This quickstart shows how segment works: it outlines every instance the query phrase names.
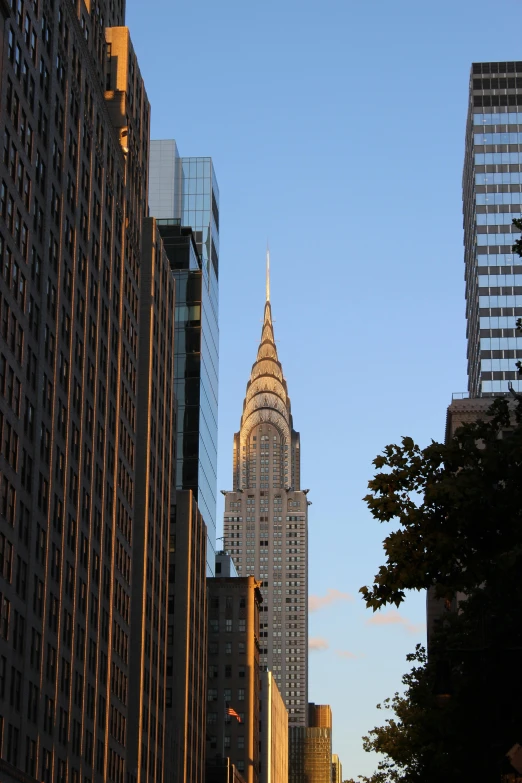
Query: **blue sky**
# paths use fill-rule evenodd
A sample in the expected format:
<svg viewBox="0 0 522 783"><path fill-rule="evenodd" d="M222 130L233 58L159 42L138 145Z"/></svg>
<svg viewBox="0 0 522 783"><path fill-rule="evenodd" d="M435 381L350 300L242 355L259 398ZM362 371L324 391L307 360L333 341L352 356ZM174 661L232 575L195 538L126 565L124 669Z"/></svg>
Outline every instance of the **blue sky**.
<svg viewBox="0 0 522 783"><path fill-rule="evenodd" d="M462 236L461 179L469 70L472 60L520 60L520 4L514 0L440 0L437 4L412 0L322 0L268 0L257 4L236 0L127 1L127 19L152 107L152 138L176 138L181 155L212 155L221 193L219 488L231 488L232 435L238 427L245 387L259 340L264 298L264 257L267 238L271 246L272 300L278 349L291 394L295 428L301 432L303 484L310 492L310 629L318 649L310 651L309 699L333 705L334 751L341 756L344 778L373 771L377 760L362 751L360 736L385 718L374 706L399 688L407 654L424 638L424 595L411 595L397 614L387 613L375 624L358 596L358 587L369 583L382 560L381 541L387 530L372 520L362 500L372 473L371 459L386 445L408 433L423 445L443 437L446 408L453 392L467 388Z"/></svg>

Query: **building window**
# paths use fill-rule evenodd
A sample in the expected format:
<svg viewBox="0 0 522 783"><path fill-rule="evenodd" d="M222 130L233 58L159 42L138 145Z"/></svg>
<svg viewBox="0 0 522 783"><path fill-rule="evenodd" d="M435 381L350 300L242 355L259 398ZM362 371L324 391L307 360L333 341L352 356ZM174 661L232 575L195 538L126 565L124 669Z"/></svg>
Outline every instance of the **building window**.
<svg viewBox="0 0 522 783"><path fill-rule="evenodd" d="M238 690L238 701L244 701L245 699L245 689L241 688L239 689Z"/></svg>
<svg viewBox="0 0 522 783"><path fill-rule="evenodd" d="M226 619L225 624L225 628L226 632L232 632L232 619Z"/></svg>
<svg viewBox="0 0 522 783"><path fill-rule="evenodd" d="M209 702L216 701L217 701L217 689L208 689L207 695L207 699Z"/></svg>

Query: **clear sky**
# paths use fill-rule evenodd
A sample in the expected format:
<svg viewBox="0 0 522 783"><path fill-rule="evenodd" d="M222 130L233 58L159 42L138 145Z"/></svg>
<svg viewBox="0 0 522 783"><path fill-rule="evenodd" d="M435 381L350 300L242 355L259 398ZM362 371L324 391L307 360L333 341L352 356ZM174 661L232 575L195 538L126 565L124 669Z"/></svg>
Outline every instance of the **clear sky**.
<svg viewBox="0 0 522 783"><path fill-rule="evenodd" d="M520 3L513 0L440 0L436 3L416 0L267 0L257 3L234 0L127 0L127 19L152 107L152 138L175 138L182 156L212 156L220 188L220 349L219 488L231 488L232 436L238 428L246 384L259 341L264 300L264 262L266 242L270 241L272 276L271 295L278 349L291 395L295 428L301 432L303 488L310 487L310 635L319 649L310 650L309 700L333 705L334 751L341 756L344 778L373 771L377 761L362 750L360 736L385 718L374 706L399 688L407 653L425 638L424 595L410 596L399 613L385 612L372 619L358 595L358 587L369 583L382 560L381 539L387 530L372 520L362 500L372 473L372 459L386 445L408 433L422 445L444 436L445 411L453 392L467 389L461 198L461 181L469 70L472 60L522 60Z"/></svg>

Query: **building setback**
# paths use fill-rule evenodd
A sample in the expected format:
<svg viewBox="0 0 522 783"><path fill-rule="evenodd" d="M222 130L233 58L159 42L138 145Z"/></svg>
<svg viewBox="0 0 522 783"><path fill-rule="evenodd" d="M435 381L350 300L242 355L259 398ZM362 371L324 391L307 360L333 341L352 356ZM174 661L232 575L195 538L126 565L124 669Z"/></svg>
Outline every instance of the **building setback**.
<svg viewBox="0 0 522 783"><path fill-rule="evenodd" d="M261 339L247 388L239 432L234 435L233 468L233 491L226 492L224 520L225 547L233 558L240 575L254 574L260 581L263 600L260 631L261 637L261 664L272 671L288 711L290 725L307 725L308 620L307 515L308 508L307 491L300 488L300 437L293 427L290 399L275 345L269 287L269 260L267 255L267 288Z"/></svg>
<svg viewBox="0 0 522 783"><path fill-rule="evenodd" d="M516 321L522 314L522 259L511 250L520 233L512 225L513 218L519 218L522 211L522 158L518 148L522 140L522 62L487 62L472 64L470 77L465 159L463 178L463 194L468 372L468 391L473 397L507 392L509 382L519 391L522 387L515 365L516 361L522 358L522 337L516 330Z"/></svg>
<svg viewBox="0 0 522 783"><path fill-rule="evenodd" d="M259 772L259 616L262 599L257 580L253 576L245 577L215 577L207 580L209 596L208 623L207 762L212 765L214 759L229 757L247 783L258 783ZM237 717L227 713L227 709L235 710Z"/></svg>
<svg viewBox="0 0 522 783"><path fill-rule="evenodd" d="M261 729L260 744L260 772L259 777L260 783L277 783L288 781L288 714L272 673L267 670L262 670L260 674L261 685L260 704L260 725Z"/></svg>

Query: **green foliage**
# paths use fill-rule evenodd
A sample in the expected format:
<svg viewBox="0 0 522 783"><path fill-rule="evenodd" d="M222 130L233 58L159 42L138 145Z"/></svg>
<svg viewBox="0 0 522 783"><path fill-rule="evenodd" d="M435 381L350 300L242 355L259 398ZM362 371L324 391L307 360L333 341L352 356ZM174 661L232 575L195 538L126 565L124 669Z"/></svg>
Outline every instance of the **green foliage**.
<svg viewBox="0 0 522 783"><path fill-rule="evenodd" d="M510 428L510 416L520 423L520 410L502 398L494 401L489 412L490 419L463 426L448 444L433 442L423 450L409 438L403 438L400 445L389 445L373 462L378 471L369 483L370 492L365 499L374 518L381 522L394 522L397 527L383 541L386 562L376 575L372 586L360 588L366 604L375 611L388 604L399 606L404 599L406 590L421 590L434 586L441 597L451 599L459 592L468 592L497 572L501 562L522 543L522 430L518 425L508 439L501 434Z"/></svg>
<svg viewBox="0 0 522 783"><path fill-rule="evenodd" d="M375 775L358 779L364 783L460 783L465 780L500 781L506 752L517 742L522 743L522 679L519 675L522 641L522 406L522 402L498 398L493 402L485 420L463 426L447 444L434 443L422 450L411 438L403 438L399 445L389 445L374 461L376 472L365 499L375 519L395 525L383 543L386 560L369 587L360 588L367 606L375 611L389 604L400 605L407 591L433 588L448 604L458 596L459 612L446 612L430 645L430 660L420 646L407 660L414 666L402 679L404 690L379 705L387 714L384 724L371 730L363 740L364 750L382 755ZM444 707L438 699L441 670L450 685Z"/></svg>

